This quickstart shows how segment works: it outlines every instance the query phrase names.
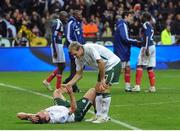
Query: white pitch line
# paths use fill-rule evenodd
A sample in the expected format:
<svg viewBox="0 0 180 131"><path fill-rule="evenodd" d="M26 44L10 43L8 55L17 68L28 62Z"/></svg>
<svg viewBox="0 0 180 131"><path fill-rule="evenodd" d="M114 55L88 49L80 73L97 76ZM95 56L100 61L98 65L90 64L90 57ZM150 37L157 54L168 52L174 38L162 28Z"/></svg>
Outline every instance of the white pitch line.
<svg viewBox="0 0 180 131"><path fill-rule="evenodd" d="M113 106L118 107L122 107L135 106L140 106L151 105L155 105L168 104L176 103L180 103L180 101L171 101L167 102L159 102L149 103L135 104L131 104L117 105L110 105Z"/></svg>
<svg viewBox="0 0 180 131"><path fill-rule="evenodd" d="M0 86L7 87L22 91L26 92L40 96L45 97L51 99L53 99L53 97L48 95L43 94L35 91L33 91L26 89L16 86L2 83L0 83ZM141 129L136 127L128 124L124 122L117 120L116 120L112 118L111 119L112 122L125 127L129 129L136 130L143 130ZM88 111L93 114L95 114L91 111Z"/></svg>

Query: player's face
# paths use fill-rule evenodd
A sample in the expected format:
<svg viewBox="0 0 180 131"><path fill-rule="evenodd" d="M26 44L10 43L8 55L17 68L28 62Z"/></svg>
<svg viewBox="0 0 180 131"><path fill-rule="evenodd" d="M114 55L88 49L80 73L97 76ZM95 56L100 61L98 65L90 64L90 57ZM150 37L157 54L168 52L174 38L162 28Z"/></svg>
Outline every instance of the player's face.
<svg viewBox="0 0 180 131"><path fill-rule="evenodd" d="M65 15L60 15L60 19L63 23L67 23L68 17L64 16Z"/></svg>
<svg viewBox="0 0 180 131"><path fill-rule="evenodd" d="M77 58L80 58L83 54L83 49L81 48L77 49L79 50L73 49L71 51L71 55L72 55Z"/></svg>
<svg viewBox="0 0 180 131"><path fill-rule="evenodd" d="M130 13L127 17L128 22L131 24L133 21L134 16L131 14Z"/></svg>
<svg viewBox="0 0 180 131"><path fill-rule="evenodd" d="M74 14L74 15L78 21L82 21L82 12L80 11L76 11Z"/></svg>

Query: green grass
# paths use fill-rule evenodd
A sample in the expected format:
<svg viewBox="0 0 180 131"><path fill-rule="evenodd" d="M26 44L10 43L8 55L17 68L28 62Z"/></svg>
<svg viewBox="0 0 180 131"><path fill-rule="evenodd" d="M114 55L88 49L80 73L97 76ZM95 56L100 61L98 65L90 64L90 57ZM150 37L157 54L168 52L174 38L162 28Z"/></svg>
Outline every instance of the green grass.
<svg viewBox="0 0 180 131"><path fill-rule="evenodd" d="M145 91L149 86L149 82L148 77L146 72L144 72L142 83L142 89L140 93L128 93L124 92L123 75L121 75L120 84L112 86L112 100L110 110L110 116L114 119L128 124L143 130L170 130L174 129L176 130L180 130L180 70L155 70L156 76L156 81L157 93L145 93ZM34 129L39 130L54 130L52 129L61 130L63 129L74 130L74 129L79 130L125 130L130 128L125 127L112 121L102 124L94 124L87 122L82 121L77 123L59 124L32 124L29 122L21 121L16 118L16 113L21 111L34 113L49 106L53 104L52 100L46 97L36 95L26 91L18 90L11 88L3 86L1 84L2 83L19 87L28 90L33 91L52 96L52 92L50 92L43 87L41 82L48 74L48 72L0 72L0 125L0 130L10 130L14 129L19 130L30 130ZM97 72L85 72L82 80L78 84L81 88L82 93L77 93L75 97L79 98L90 88L94 86L97 78ZM135 79L134 77L136 73L132 72L132 84L134 84ZM87 113L86 118L89 118L93 114ZM64 78L68 76L68 72L64 72ZM55 85L55 79L52 84Z"/></svg>

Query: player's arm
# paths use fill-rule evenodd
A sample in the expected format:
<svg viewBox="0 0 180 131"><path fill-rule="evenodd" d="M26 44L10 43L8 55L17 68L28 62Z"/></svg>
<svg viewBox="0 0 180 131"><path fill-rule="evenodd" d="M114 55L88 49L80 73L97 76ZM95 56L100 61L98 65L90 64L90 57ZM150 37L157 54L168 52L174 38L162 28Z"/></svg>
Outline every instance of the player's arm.
<svg viewBox="0 0 180 131"><path fill-rule="evenodd" d="M72 86L67 86L69 87L66 87L68 95L69 93L70 99L70 113L69 111L70 114L76 112L74 111L78 108L77 107L75 96L72 89Z"/></svg>
<svg viewBox="0 0 180 131"><path fill-rule="evenodd" d="M105 78L105 64L103 60L102 59L98 59L100 60L97 60L99 72L100 78L100 82L104 82Z"/></svg>
<svg viewBox="0 0 180 131"><path fill-rule="evenodd" d="M56 42L56 38L58 34L58 31L56 31L57 25L57 21L56 21L52 23L52 28L51 26L52 30L52 44L54 57L57 58L57 52L55 46Z"/></svg>
<svg viewBox="0 0 180 131"><path fill-rule="evenodd" d="M66 85L71 86L73 85L82 78L83 73L83 69L81 68L80 70L76 71L76 74L74 76Z"/></svg>
<svg viewBox="0 0 180 131"><path fill-rule="evenodd" d="M137 46L137 45L143 43L139 41L138 41L135 39L129 38L129 34L128 31L127 26L124 22L124 24L119 26L118 29L120 33L121 38L127 43L132 45Z"/></svg>
<svg viewBox="0 0 180 131"><path fill-rule="evenodd" d="M67 26L66 29L67 27L66 35L67 41L70 43L74 42L73 41L71 37L71 33L74 31L72 31L73 29L73 21L69 21L71 22L68 22Z"/></svg>
<svg viewBox="0 0 180 131"><path fill-rule="evenodd" d="M38 121L39 119L36 115L36 114L27 113L21 112L17 114L17 117L22 120L28 120L33 122L34 123Z"/></svg>
<svg viewBox="0 0 180 131"><path fill-rule="evenodd" d="M148 33L148 25L149 24L145 23L144 22L143 27L145 30L145 34L144 32L145 38L145 52L146 56L147 56L151 55L149 54L149 50L148 43L151 38L152 37L150 33ZM152 35L153 35L153 34L152 33Z"/></svg>

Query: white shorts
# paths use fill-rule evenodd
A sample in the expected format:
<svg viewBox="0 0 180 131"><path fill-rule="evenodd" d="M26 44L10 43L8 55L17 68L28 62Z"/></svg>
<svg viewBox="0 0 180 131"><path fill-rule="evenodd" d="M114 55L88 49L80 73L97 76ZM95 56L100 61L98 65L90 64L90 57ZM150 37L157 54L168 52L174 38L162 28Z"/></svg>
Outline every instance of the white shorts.
<svg viewBox="0 0 180 131"><path fill-rule="evenodd" d="M148 67L155 67L156 65L156 52L155 45L153 45L149 47L149 51L150 55L148 56L146 56L145 51L146 50L145 47L142 47L140 51L140 53L138 57L138 64L136 65L142 65Z"/></svg>
<svg viewBox="0 0 180 131"><path fill-rule="evenodd" d="M122 66L122 69L125 69L126 66L130 66L130 61L123 61L125 62L121 62Z"/></svg>
<svg viewBox="0 0 180 131"><path fill-rule="evenodd" d="M53 48L51 43L51 47L52 61L54 63L65 63L65 56L63 48L63 45L61 44L55 44L55 46L57 53L57 58L54 58L54 54L53 56L54 52L53 54Z"/></svg>

